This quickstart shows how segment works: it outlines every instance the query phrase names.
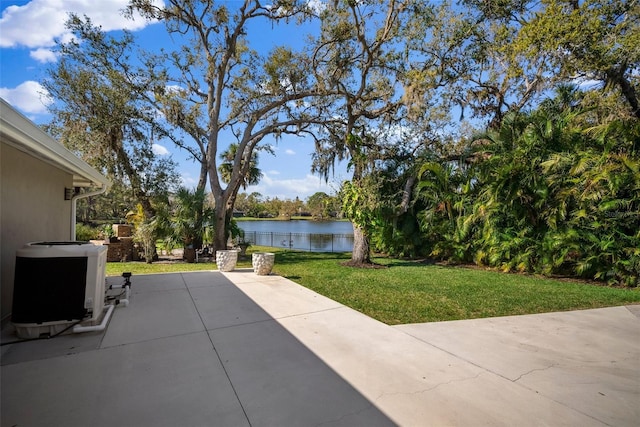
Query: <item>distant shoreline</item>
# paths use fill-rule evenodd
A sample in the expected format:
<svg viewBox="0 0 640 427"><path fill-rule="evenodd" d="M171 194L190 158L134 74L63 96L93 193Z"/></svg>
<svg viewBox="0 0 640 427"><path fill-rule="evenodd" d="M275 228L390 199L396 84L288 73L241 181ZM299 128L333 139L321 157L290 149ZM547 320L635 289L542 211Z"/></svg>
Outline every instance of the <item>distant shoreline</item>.
<svg viewBox="0 0 640 427"><path fill-rule="evenodd" d="M340 219L335 218L323 219L317 219L312 217L304 216L293 216L289 218L283 217L264 218L254 217L246 217L234 217L233 219L236 221L280 221L301 220L319 222L349 222L349 220L344 218Z"/></svg>

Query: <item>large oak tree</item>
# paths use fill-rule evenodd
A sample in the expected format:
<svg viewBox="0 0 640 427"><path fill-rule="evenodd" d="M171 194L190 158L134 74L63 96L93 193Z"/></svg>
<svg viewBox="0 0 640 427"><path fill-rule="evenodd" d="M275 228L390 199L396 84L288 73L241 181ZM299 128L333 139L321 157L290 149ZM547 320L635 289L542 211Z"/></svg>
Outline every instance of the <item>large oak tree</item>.
<svg viewBox="0 0 640 427"><path fill-rule="evenodd" d="M115 183L113 192L128 188L136 203L140 203L146 216L151 217L156 213L152 202L153 198L164 198L176 183L175 164L169 157L157 155L153 149L154 135L161 138L167 131L156 118L155 112L146 100L144 81L133 79L128 64L122 62L132 51L132 36L126 32L121 40L107 38L104 33L94 28L89 20L83 20L76 16L71 16L68 25L77 39L65 44L60 44L60 60L48 70L48 77L42 84L56 101L50 108L53 118L47 129L64 143L66 147L79 155L92 166L106 174ZM125 212L113 212L110 217L123 218Z"/></svg>
<svg viewBox="0 0 640 427"><path fill-rule="evenodd" d="M148 0L132 0L129 10L139 12L150 19L162 21L175 42L175 46L148 63L159 78L153 89L155 98L168 121L191 136L190 148L203 167L201 178L207 174L216 209L214 245L216 249L226 248L227 238L226 228L236 195L250 172L254 152L267 136L279 137L284 134L302 134L308 131L310 125L322 120L303 102L317 96L319 92L314 80L310 62L304 53L294 51L290 46L275 46L268 54L252 49L251 42L259 25L273 27L276 32L279 26L310 16L312 11L304 1L275 1L268 5L249 0L233 3L208 0L169 0L163 8ZM224 181L218 173L218 154L226 149L225 142L236 146L233 162L225 170Z"/></svg>

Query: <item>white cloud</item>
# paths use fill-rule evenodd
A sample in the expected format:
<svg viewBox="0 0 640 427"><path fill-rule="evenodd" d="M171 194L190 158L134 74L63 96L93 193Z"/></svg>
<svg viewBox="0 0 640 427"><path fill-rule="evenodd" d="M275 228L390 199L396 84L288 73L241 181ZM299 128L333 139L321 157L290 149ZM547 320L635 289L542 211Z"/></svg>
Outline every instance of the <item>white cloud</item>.
<svg viewBox="0 0 640 427"><path fill-rule="evenodd" d="M153 153L157 155L162 156L170 155L170 154L169 150L165 147L159 144L155 143L152 144L152 149Z"/></svg>
<svg viewBox="0 0 640 427"><path fill-rule="evenodd" d="M181 86L177 85L166 85L165 88L167 93L170 94L180 94L184 92L184 90Z"/></svg>
<svg viewBox="0 0 640 427"><path fill-rule="evenodd" d="M30 52L30 57L41 63L56 62L57 60L57 56L52 50L44 48L40 48Z"/></svg>
<svg viewBox="0 0 640 427"><path fill-rule="evenodd" d="M0 22L2 29L0 36L0 47L9 47L24 46L31 48L52 47L56 38L68 38L69 32L64 28L69 13L75 13L80 16L88 15L94 25L101 26L104 31L108 31L120 29L140 30L150 23L138 15L133 19L126 19L120 11L125 8L129 0L33 0L21 6L10 6L4 9ZM155 0L155 4L163 4L163 0Z"/></svg>
<svg viewBox="0 0 640 427"><path fill-rule="evenodd" d="M288 155L294 155L296 154L295 151L294 151L290 149L286 149L285 152Z"/></svg>
<svg viewBox="0 0 640 427"><path fill-rule="evenodd" d="M307 3L307 7L315 13L318 14L322 13L327 7L327 3L321 0L308 0Z"/></svg>
<svg viewBox="0 0 640 427"><path fill-rule="evenodd" d="M583 90L587 90L594 89L600 87L602 87L603 83L601 80L597 80L589 79L587 80L577 80L576 83L577 83L579 88Z"/></svg>
<svg viewBox="0 0 640 427"><path fill-rule="evenodd" d="M269 175L280 175L280 172L276 170L271 170L266 173Z"/></svg>
<svg viewBox="0 0 640 427"><path fill-rule="evenodd" d="M189 188L194 188L196 187L198 183L198 179L194 178L189 172L182 171L180 179L181 180L182 186Z"/></svg>
<svg viewBox="0 0 640 427"><path fill-rule="evenodd" d="M10 104L27 114L42 114L47 113L47 107L52 101L47 91L40 83L33 81L26 81L14 88L0 88L0 96Z"/></svg>
<svg viewBox="0 0 640 427"><path fill-rule="evenodd" d="M265 174L258 185L248 187L246 193L256 192L272 198L277 197L281 199L294 199L298 197L302 200L306 199L317 192L324 192L328 194L335 194L339 187L339 183L330 181L328 184L320 177L308 174L304 178L296 179L274 179L270 176L271 172Z"/></svg>

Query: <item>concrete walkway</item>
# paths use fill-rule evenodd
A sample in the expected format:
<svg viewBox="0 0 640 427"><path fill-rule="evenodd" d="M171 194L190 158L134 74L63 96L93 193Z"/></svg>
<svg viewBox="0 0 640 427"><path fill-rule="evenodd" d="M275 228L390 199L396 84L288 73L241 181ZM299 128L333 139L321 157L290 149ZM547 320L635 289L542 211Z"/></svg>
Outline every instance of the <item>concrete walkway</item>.
<svg viewBox="0 0 640 427"><path fill-rule="evenodd" d="M408 426L535 426L539 425L636 426L640 420L640 305L574 312L397 326L388 326L278 276L257 276L247 269L223 274L218 271L134 276L130 307L117 308L106 332L63 336L53 339L1 346L1 426L319 426L399 425ZM3 343L16 338L3 331Z"/></svg>

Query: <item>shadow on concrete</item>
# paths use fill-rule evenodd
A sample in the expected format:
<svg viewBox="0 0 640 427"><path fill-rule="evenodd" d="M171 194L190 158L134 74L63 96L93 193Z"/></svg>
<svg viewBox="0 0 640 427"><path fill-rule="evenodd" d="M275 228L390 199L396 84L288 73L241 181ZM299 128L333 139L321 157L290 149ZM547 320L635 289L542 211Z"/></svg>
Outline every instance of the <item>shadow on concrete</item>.
<svg viewBox="0 0 640 427"><path fill-rule="evenodd" d="M208 426L222 426L395 425L392 421L230 281L218 272L195 272L156 275L134 276L130 306L116 309L106 332L66 335L53 339L2 346L2 374L1 383L2 425L129 426ZM2 333L2 342L16 339L8 329Z"/></svg>

